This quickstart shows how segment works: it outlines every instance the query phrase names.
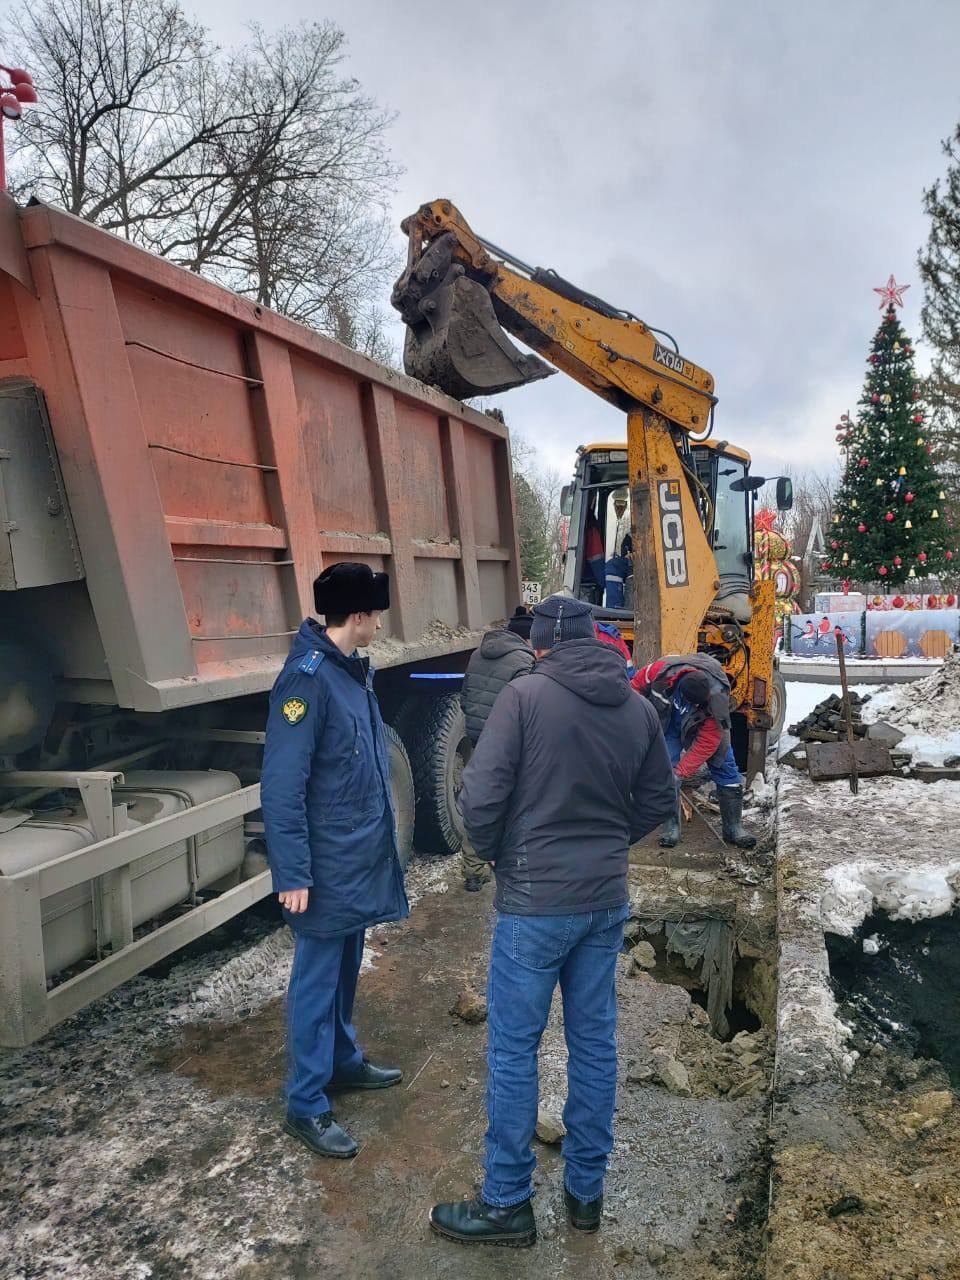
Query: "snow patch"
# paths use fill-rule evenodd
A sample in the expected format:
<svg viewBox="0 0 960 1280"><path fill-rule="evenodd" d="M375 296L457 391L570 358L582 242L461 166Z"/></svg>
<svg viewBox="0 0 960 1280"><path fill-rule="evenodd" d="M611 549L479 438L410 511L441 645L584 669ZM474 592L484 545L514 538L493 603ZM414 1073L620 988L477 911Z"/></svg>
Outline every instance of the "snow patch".
<svg viewBox="0 0 960 1280"><path fill-rule="evenodd" d="M822 925L825 931L849 937L875 909L885 910L892 920L918 921L946 914L952 910L960 895L960 860L952 860L940 865L930 863L892 869L873 862L858 862L834 867L827 874L827 885L821 900ZM875 949L880 949L873 939Z"/></svg>

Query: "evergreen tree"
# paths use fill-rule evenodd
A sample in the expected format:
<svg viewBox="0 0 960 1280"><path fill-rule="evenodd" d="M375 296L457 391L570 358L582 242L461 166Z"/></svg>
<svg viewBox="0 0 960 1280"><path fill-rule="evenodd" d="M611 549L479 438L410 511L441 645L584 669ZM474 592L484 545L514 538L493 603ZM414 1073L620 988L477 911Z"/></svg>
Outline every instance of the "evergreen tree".
<svg viewBox="0 0 960 1280"><path fill-rule="evenodd" d="M924 384L924 397L929 409L928 427L947 497L943 512L954 528L960 520L960 127L960 123L942 146L948 161L946 176L924 191L923 203L930 220L930 238L917 259L924 288L924 300L921 316L923 338L932 350L932 369Z"/></svg>
<svg viewBox="0 0 960 1280"><path fill-rule="evenodd" d="M515 468L513 477L517 519L517 530L520 552L522 580L545 583L549 570L549 549L546 528L547 520L541 499L527 479Z"/></svg>
<svg viewBox="0 0 960 1280"><path fill-rule="evenodd" d="M868 357L868 368L856 423L843 419L837 433L844 456L843 475L835 497L832 531L829 536L830 555L822 567L828 571L861 584L903 585L948 571L955 554L944 513L945 494L932 458L933 446L926 438L925 413L921 403L921 387L913 368L913 348L894 311L894 301L900 306L902 289L891 279L886 289L880 291L887 306Z"/></svg>

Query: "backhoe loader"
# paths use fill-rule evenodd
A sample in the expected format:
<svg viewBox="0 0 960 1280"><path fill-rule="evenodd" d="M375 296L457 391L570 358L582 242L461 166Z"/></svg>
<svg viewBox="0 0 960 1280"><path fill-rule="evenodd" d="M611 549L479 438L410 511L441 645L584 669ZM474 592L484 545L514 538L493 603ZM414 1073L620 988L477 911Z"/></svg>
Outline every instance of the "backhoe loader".
<svg viewBox="0 0 960 1280"><path fill-rule="evenodd" d="M627 442L589 445L578 450L574 481L564 489L561 508L570 521L563 587L594 605L597 619L614 621L631 645L637 666L668 653L703 651L720 659L730 677L735 705L734 748L748 779L762 768L769 736L778 736L785 712L785 690L774 660L774 583L755 579L752 521L758 492L768 480L750 474L750 455L736 446L712 438L716 400L713 377L682 354L670 335L584 291L552 270L531 267L475 234L453 203L442 199L424 205L400 225L408 238L408 264L391 297L407 327L403 361L409 374L459 399L495 394L562 371L626 413ZM628 500L632 566L623 607L609 607L602 565L622 549L624 497ZM793 503L790 480L777 478L777 507L785 511ZM508 333L538 354L522 353Z"/></svg>

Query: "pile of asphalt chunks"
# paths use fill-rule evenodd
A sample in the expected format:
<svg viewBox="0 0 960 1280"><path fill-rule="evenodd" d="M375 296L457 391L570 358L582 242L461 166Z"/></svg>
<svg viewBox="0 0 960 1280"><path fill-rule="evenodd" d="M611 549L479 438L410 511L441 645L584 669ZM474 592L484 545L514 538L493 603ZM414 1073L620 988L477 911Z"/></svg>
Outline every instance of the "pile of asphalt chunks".
<svg viewBox="0 0 960 1280"><path fill-rule="evenodd" d="M832 694L820 703L805 717L789 727L788 732L803 742L834 742L846 740L846 726L843 711L843 700L839 694ZM867 737L868 727L862 720L863 707L869 700L870 695L861 695L853 690L849 695L853 733L856 738Z"/></svg>

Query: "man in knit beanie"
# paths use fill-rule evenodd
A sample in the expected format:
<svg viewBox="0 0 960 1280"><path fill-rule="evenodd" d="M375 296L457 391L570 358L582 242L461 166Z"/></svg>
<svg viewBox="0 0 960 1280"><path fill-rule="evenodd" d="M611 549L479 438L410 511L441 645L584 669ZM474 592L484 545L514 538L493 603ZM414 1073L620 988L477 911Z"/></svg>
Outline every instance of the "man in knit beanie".
<svg viewBox="0 0 960 1280"><path fill-rule="evenodd" d="M673 773L657 714L647 701L632 694L623 657L596 638L590 605L570 597L552 596L535 607L529 640L538 660L531 673L506 685L498 696L465 772L460 802L467 831L477 855L493 865L496 881L496 917L488 982L488 1118L484 1183L477 1199L434 1205L429 1218L435 1232L463 1243L533 1245L537 1236L531 1200L535 1160L531 1150L538 1109L537 1051L556 985L560 983L569 1056L567 1101L564 1113L565 1204L573 1227L590 1233L600 1227L605 1169L613 1140L612 1125L617 1076L615 973L629 905L626 878L629 846L669 818L676 800Z"/></svg>

